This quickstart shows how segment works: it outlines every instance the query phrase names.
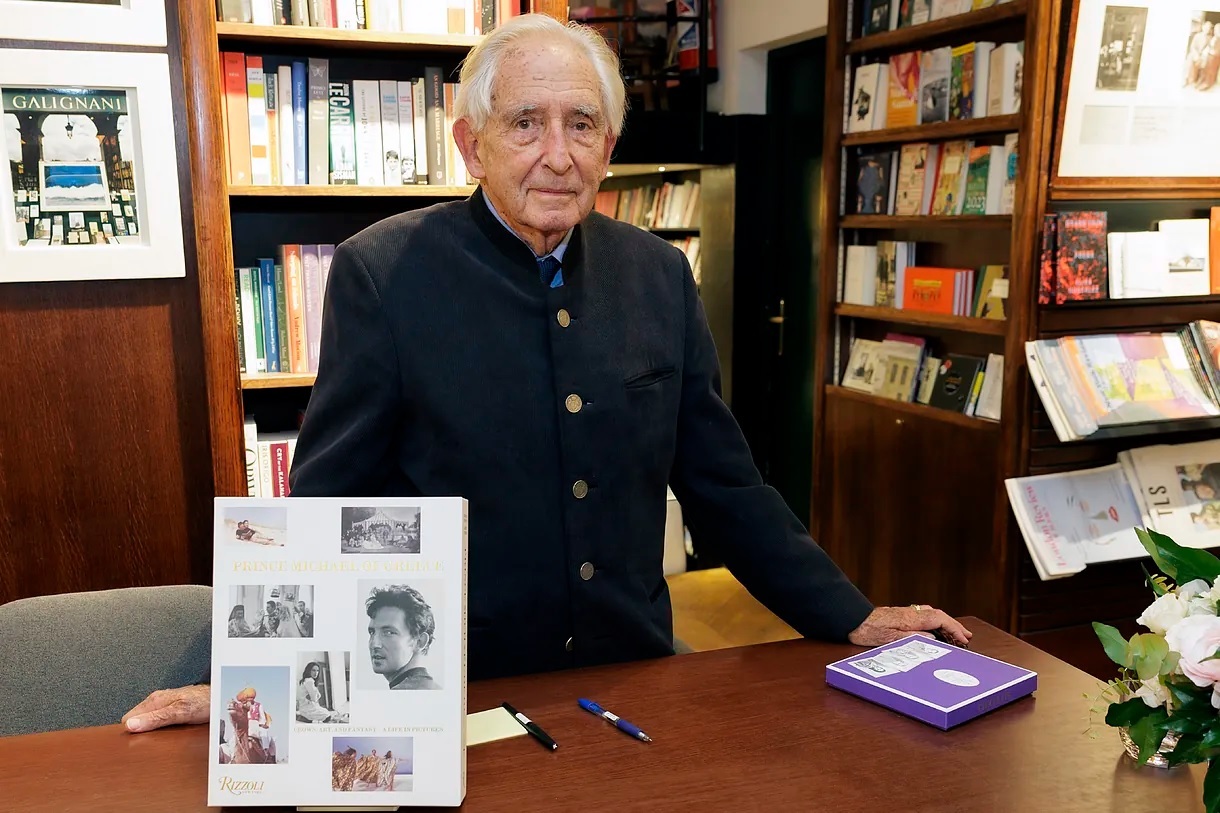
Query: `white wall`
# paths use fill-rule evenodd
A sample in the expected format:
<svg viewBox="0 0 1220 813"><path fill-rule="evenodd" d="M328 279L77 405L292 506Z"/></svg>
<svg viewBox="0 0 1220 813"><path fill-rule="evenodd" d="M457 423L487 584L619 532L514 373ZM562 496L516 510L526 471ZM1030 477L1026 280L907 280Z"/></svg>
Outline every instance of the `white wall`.
<svg viewBox="0 0 1220 813"><path fill-rule="evenodd" d="M719 80L709 87L709 109L726 114L762 114L766 112L766 77L767 51L772 48L823 35L827 27L828 0L717 0L716 42L719 64Z"/></svg>

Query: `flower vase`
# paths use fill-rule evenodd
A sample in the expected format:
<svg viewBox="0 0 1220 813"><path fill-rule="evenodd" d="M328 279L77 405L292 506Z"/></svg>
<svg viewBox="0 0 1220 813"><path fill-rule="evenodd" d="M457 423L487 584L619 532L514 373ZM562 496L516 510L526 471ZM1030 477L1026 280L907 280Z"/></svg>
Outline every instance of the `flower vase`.
<svg viewBox="0 0 1220 813"><path fill-rule="evenodd" d="M1147 760L1146 764L1153 767L1170 768L1166 755L1174 750L1179 739L1179 733L1170 731L1166 733L1157 752ZM1140 747L1129 737L1128 728L1119 728L1119 735L1128 756L1138 761Z"/></svg>

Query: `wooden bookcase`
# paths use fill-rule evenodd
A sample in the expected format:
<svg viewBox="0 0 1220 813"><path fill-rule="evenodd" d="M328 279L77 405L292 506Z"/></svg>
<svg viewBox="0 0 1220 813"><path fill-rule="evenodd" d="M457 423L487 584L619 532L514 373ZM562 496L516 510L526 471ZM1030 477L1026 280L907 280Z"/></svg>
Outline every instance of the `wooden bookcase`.
<svg viewBox="0 0 1220 813"><path fill-rule="evenodd" d="M1008 562L1018 549L995 531L1006 508L1002 482L1016 467L1024 393L1023 345L1031 312L1022 306L1030 294L1038 218L1046 184L1036 171L1050 134L1044 126L1051 102L1043 91L1050 85L1056 4L1042 0L1020 0L878 35L859 36L863 2L832 0L829 11L822 256L815 341L815 452L812 526L817 539L876 604L932 603L958 615L975 615L1009 627ZM1021 108L1017 114L846 134L846 107L856 66L885 61L893 54L976 41L1011 42L1025 41ZM1019 133L1019 167L1013 215L978 216L902 216L845 214L848 170L860 148L965 138L996 145L1012 132ZM993 422L916 403L902 403L839 387L853 337L879 339L891 331L925 336L943 351L986 357L990 353L1005 355L1002 422ZM1010 290L1006 321L997 321L842 303L838 301L846 245L872 245L879 239L916 241L919 264L975 269L988 264L1009 265Z"/></svg>
<svg viewBox="0 0 1220 813"><path fill-rule="evenodd" d="M219 52L228 51L292 58L325 57L330 60L331 76L343 79L380 78L405 79L423 75L424 66L438 66L451 72L481 37L460 35L443 36L217 22L211 0L182 0L183 55L187 73L188 140L190 144L198 245L200 252L199 286L204 326L205 377L208 392L213 473L216 496L244 496L247 492L244 457L243 420L248 413L258 417L260 431L291 429L297 412L307 405L313 374L239 375L234 286L234 266L251 264L258 256L273 256L277 245L295 243L338 243L370 224L398 212L469 195L474 188L424 185L393 187L343 186L228 186L222 116L223 83L219 68Z"/></svg>
<svg viewBox="0 0 1220 813"><path fill-rule="evenodd" d="M1095 620L1113 624L1129 634L1149 598L1138 560L1091 566L1075 577L1045 582L1038 578L1008 504L1004 479L1112 464L1121 450L1158 443L1180 443L1217 437L1220 419L1181 421L1119 428L1072 443L1059 442L1030 383L1024 356L1025 341L1074 334L1172 329L1197 318L1220 319L1220 295L1038 305L1037 283L1043 214L1076 209L1106 209L1113 231L1138 230L1154 219L1206 216L1207 207L1220 203L1220 183L1199 178L1168 184L1097 178L1054 183L1054 148L1062 127L1066 55L1071 49L1072 0L1020 0L897 31L854 39L862 3L842 0L830 4L827 110L843 111L854 67L873 57L974 40L1025 40L1022 111L1016 116L845 135L840 115L827 122L823 208L825 231L816 346L819 399L815 405L814 526L819 540L876 603L934 602L950 613L978 615L1100 676L1113 672L1089 624ZM1020 133L1017 195L1012 217L905 218L841 215L845 161L860 146L965 137L978 138L1015 130ZM979 325L977 320L836 303L841 246L890 236L930 244L931 262L966 267L1006 261L1011 272L1006 321ZM915 404L899 403L837 387L852 336L875 337L890 329L938 338L953 352L1002 352L1005 358L1002 421L996 424Z"/></svg>

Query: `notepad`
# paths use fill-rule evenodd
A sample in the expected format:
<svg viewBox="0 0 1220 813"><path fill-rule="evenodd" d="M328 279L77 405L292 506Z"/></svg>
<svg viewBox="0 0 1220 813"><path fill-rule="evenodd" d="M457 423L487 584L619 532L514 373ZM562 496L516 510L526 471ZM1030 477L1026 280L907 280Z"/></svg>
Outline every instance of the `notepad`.
<svg viewBox="0 0 1220 813"><path fill-rule="evenodd" d="M490 710L467 714L466 743L467 747L528 734L526 729L501 706Z"/></svg>

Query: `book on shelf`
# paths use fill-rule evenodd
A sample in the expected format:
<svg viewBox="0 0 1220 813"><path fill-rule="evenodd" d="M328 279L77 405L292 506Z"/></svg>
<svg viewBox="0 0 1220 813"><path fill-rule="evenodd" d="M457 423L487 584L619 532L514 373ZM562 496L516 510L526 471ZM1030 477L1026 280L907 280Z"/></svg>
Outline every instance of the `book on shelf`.
<svg viewBox="0 0 1220 813"><path fill-rule="evenodd" d="M956 140L943 143L941 147L931 206L929 214L939 216L961 215L968 176L970 151L973 143L968 140Z"/></svg>
<svg viewBox="0 0 1220 813"><path fill-rule="evenodd" d="M363 30L433 35L479 35L489 33L503 21L519 14L519 7L515 0L218 0L218 19L223 22L246 23L263 26L301 26L347 30Z"/></svg>
<svg viewBox="0 0 1220 813"><path fill-rule="evenodd" d="M1038 575L1045 580L1075 575L1091 564L1143 558L1148 555L1133 530L1137 527L1149 528L1169 536L1187 548L1220 547L1220 441L1209 440L1195 443L1154 445L1122 451L1114 464L1079 471L1014 478L1005 481L1010 504Z"/></svg>
<svg viewBox="0 0 1220 813"><path fill-rule="evenodd" d="M848 361L840 380L841 387L892 400L921 403L931 407L995 421L1000 419L1003 376L1003 356L991 353L987 359L960 354L934 352L930 341L922 337L890 332L881 341L861 338L852 340ZM987 386L989 376L993 384Z"/></svg>
<svg viewBox="0 0 1220 813"><path fill-rule="evenodd" d="M992 42L971 42L954 47L952 52L949 110L950 120L966 120L987 115L988 72L990 55L995 46Z"/></svg>
<svg viewBox="0 0 1220 813"><path fill-rule="evenodd" d="M1102 429L1139 424L1214 417L1220 415L1220 400L1213 384L1220 346L1220 331L1211 323L1197 323L1197 331L1188 328L1174 332L1109 334L1073 336L1027 342L1025 346L1030 377L1060 442L1068 442L1090 437Z"/></svg>
<svg viewBox="0 0 1220 813"><path fill-rule="evenodd" d="M207 803L212 806L296 806L308 809L346 809L353 805L458 807L466 793L467 581L468 504L462 498L326 498L260 499L216 498L213 517L214 544Z"/></svg>
<svg viewBox="0 0 1220 813"><path fill-rule="evenodd" d="M426 67L423 75L409 79L343 79L334 75L327 58L296 59L222 52L226 91L222 103L230 186L354 185L383 187L427 183L452 186L473 184L453 140L445 137L446 123L451 121L458 83L444 83L440 68Z"/></svg>
<svg viewBox="0 0 1220 813"><path fill-rule="evenodd" d="M888 105L886 117L886 126L893 128L914 126L919 124L919 92L920 78L919 55L918 51L894 55L889 62L889 78Z"/></svg>
<svg viewBox="0 0 1220 813"><path fill-rule="evenodd" d="M659 185L652 184L622 189L602 189L596 194L594 209L604 215L647 229L697 228L700 220L700 181L686 181L681 183L665 182Z"/></svg>
<svg viewBox="0 0 1220 813"><path fill-rule="evenodd" d="M1016 114L1020 111L1023 81L1024 41L998 44L991 52L989 57L988 86L986 97L986 115L991 116Z"/></svg>
<svg viewBox="0 0 1220 813"><path fill-rule="evenodd" d="M297 431L262 433L258 431L255 419L247 417L244 422L244 440L248 497L286 497L290 495L288 477L296 447Z"/></svg>
<svg viewBox="0 0 1220 813"><path fill-rule="evenodd" d="M881 151L862 153L857 157L855 164L856 168L850 190L850 202L856 214L875 214L887 215L892 213L897 181L899 150L882 150Z"/></svg>
<svg viewBox="0 0 1220 813"><path fill-rule="evenodd" d="M946 47L920 52L920 124L926 124L949 121L949 101L952 66L952 48Z"/></svg>
<svg viewBox="0 0 1220 813"><path fill-rule="evenodd" d="M980 269L951 269L920 266L916 263L917 244L913 242L879 240L875 246L847 245L838 299L841 303L998 320L1005 319L1005 304L1008 297L1008 266L991 264Z"/></svg>
<svg viewBox="0 0 1220 813"><path fill-rule="evenodd" d="M259 258L257 266L235 268L239 359L239 369L244 373L311 373L317 371L320 342L322 300L334 250L334 245L279 245L276 258Z"/></svg>
<svg viewBox="0 0 1220 813"><path fill-rule="evenodd" d="M855 133L886 128L890 84L888 63L873 63L857 67L855 71L852 95L850 101L848 125L848 133Z"/></svg>
<svg viewBox="0 0 1220 813"><path fill-rule="evenodd" d="M1212 233L1220 229L1220 207L1215 207L1210 218L1165 219L1155 222L1156 230L1140 232L1107 231L1107 212L1066 211L1045 217L1043 227L1043 262L1039 298L1041 304L1073 302L1082 300L1198 296L1220 293L1220 270L1213 271ZM1056 257L1052 268L1045 261L1048 252Z"/></svg>
<svg viewBox="0 0 1220 813"><path fill-rule="evenodd" d="M865 0L859 35L865 36L917 25L1006 3L1013 0Z"/></svg>

